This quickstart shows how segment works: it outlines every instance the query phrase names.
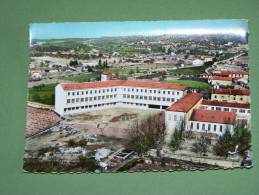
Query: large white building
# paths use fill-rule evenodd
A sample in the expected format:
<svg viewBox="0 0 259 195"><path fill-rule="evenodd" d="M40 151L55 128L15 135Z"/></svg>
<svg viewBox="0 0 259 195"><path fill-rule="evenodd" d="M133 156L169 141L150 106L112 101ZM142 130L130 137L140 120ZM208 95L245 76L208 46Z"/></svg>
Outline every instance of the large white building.
<svg viewBox="0 0 259 195"><path fill-rule="evenodd" d="M83 83L66 83L58 84L55 89L55 110L59 115L63 116L67 114L72 114L85 112L98 109L101 109L105 107L113 107L118 106L123 107L142 108L161 109L165 109L173 103L179 100L187 94L187 87L178 84L157 82L143 81L115 80L110 81L89 82Z"/></svg>

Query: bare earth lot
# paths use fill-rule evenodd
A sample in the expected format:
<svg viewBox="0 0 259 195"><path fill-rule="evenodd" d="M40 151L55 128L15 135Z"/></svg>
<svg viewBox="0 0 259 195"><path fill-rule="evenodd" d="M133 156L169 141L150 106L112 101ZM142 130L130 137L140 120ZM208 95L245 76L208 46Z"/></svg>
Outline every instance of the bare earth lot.
<svg viewBox="0 0 259 195"><path fill-rule="evenodd" d="M85 129L90 134L101 134L110 137L122 138L127 139L128 131L132 123L136 120L140 120L150 115L154 114L159 113L159 111L153 110L149 110L126 108L109 108L96 111L88 112L81 114L73 115L72 120L66 124L68 124L79 129ZM99 128L96 127L99 125Z"/></svg>

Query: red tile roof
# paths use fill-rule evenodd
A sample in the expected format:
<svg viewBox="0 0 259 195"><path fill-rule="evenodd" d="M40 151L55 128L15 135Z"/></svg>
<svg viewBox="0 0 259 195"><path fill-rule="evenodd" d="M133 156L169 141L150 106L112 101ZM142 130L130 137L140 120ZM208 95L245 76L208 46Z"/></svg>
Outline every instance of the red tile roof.
<svg viewBox="0 0 259 195"><path fill-rule="evenodd" d="M222 71L219 73L215 73L215 75L223 76L227 76L235 74L236 75L248 75L248 72L244 71Z"/></svg>
<svg viewBox="0 0 259 195"><path fill-rule="evenodd" d="M232 112L217 111L213 110L212 110L194 109L192 115L190 119L190 121L194 121L207 122L213 123L230 124L234 124L236 119L236 113Z"/></svg>
<svg viewBox="0 0 259 195"><path fill-rule="evenodd" d="M250 108L250 104L246 104L234 103L223 102L215 101L205 100L205 98L202 102L203 105L219 106L222 107L228 107L241 108L248 109Z"/></svg>
<svg viewBox="0 0 259 195"><path fill-rule="evenodd" d="M202 95L198 93L190 93L186 95L178 101L174 103L169 107L165 110L169 111L182 112L187 112L192 108L202 99Z"/></svg>
<svg viewBox="0 0 259 195"><path fill-rule="evenodd" d="M217 80L228 81L232 81L232 78L228 77L214 76L213 75L212 80Z"/></svg>
<svg viewBox="0 0 259 195"><path fill-rule="evenodd" d="M65 83L61 84L64 90L75 90L91 88L111 87L119 86L138 87L154 88L169 89L174 89L183 91L188 89L187 88L187 87L183 85L171 83L155 82L149 81L131 80L133 81L127 80L113 80L109 81L102 81L94 82L74 83Z"/></svg>
<svg viewBox="0 0 259 195"><path fill-rule="evenodd" d="M246 96L250 95L250 90L248 89L225 89L222 88L218 89L214 89L212 90L212 94L220 94L235 95L248 95Z"/></svg>

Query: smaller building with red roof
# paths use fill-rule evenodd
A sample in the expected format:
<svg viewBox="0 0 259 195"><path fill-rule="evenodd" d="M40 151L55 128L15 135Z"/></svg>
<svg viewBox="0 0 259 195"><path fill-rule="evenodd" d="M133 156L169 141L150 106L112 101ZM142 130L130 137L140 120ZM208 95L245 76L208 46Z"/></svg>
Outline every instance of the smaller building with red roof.
<svg viewBox="0 0 259 195"><path fill-rule="evenodd" d="M187 130L194 132L201 133L207 133L211 134L211 133L215 134L219 136L223 135L226 131L229 131L232 135L234 131L234 127L236 120L236 113L234 112L228 112L212 110L194 109L190 118L187 125Z"/></svg>

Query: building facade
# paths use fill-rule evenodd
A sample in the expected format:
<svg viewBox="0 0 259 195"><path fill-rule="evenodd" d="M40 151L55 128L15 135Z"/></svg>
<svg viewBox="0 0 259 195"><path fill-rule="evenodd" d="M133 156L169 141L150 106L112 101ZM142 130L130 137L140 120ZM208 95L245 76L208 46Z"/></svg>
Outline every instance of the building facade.
<svg viewBox="0 0 259 195"><path fill-rule="evenodd" d="M224 102L235 103L246 104L250 104L251 101L250 96L250 90L248 89L225 89L219 88L221 89L213 89L212 92L211 96L211 100L216 101Z"/></svg>
<svg viewBox="0 0 259 195"><path fill-rule="evenodd" d="M224 134L227 130L228 131L233 135L236 118L236 113L232 112L228 112L211 110L195 109L192 114L191 118L188 122L186 130L191 131L196 133L205 134L205 133L212 134L220 136Z"/></svg>
<svg viewBox="0 0 259 195"><path fill-rule="evenodd" d="M114 80L112 81L105 81L82 83L65 83L57 85L55 89L55 110L59 115L63 116L67 114L72 114L81 113L93 110L101 109L107 107L114 107L114 106L151 109L165 109L173 103L179 100L187 94L187 89L185 86L177 84L156 82L144 81L115 80Z"/></svg>

